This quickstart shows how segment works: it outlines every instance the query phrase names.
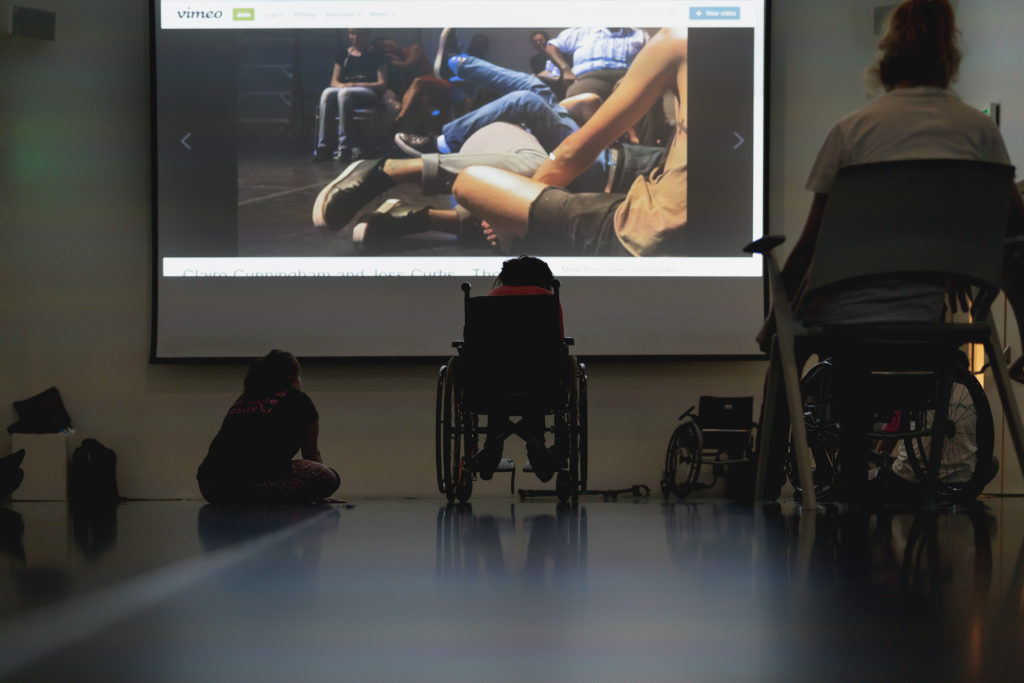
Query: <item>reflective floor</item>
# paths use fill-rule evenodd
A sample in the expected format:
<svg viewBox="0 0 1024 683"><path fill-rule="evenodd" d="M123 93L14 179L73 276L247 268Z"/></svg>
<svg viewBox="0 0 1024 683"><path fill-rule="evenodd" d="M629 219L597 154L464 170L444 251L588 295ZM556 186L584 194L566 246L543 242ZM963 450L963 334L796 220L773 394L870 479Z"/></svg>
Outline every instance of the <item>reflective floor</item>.
<svg viewBox="0 0 1024 683"><path fill-rule="evenodd" d="M1024 499L989 499L978 509L916 514L897 510L828 509L802 515L792 504L753 511L722 502L675 502L621 498L617 501L582 501L576 508L547 501L484 501L452 508L433 500L355 501L354 507L231 509L191 501L126 503L104 514L72 514L59 503L16 503L0 509L0 679L52 681L352 681L919 680L1021 680L1024 675Z"/></svg>

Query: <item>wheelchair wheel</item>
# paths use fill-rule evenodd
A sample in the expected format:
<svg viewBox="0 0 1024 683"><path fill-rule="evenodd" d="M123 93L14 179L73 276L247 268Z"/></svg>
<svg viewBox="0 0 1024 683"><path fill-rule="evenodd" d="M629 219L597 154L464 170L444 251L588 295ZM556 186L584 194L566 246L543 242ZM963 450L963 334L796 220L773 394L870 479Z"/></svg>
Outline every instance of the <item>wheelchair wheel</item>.
<svg viewBox="0 0 1024 683"><path fill-rule="evenodd" d="M833 367L830 361L826 360L813 365L801 379L800 384L803 408L803 418L807 433L810 462L816 497L825 497L834 489L840 480L840 462L838 458L839 426L834 408L832 387ZM796 464L794 444L790 438L790 446L786 463L787 476L797 495L803 493Z"/></svg>
<svg viewBox="0 0 1024 683"><path fill-rule="evenodd" d="M560 502L564 503L570 500L578 500L579 491L581 454L579 396L577 365L574 357L569 356L566 380L568 393L564 410L555 416L556 443L566 444L567 469L559 469L556 475L556 494Z"/></svg>
<svg viewBox="0 0 1024 683"><path fill-rule="evenodd" d="M577 390L577 402L578 421L577 428L579 432L578 442L579 446L579 474L578 489L581 493L587 490L588 465L588 433L587 410L587 375L585 365L581 362L576 362Z"/></svg>
<svg viewBox="0 0 1024 683"><path fill-rule="evenodd" d="M688 416L672 433L666 452L664 469L661 481L661 491L666 498L673 494L681 498L687 496L693 489L699 478L701 465L702 436L698 423Z"/></svg>
<svg viewBox="0 0 1024 683"><path fill-rule="evenodd" d="M990 407L983 388L973 374L966 368L958 365L954 367L939 470L938 493L942 496L972 498L980 494L994 473L993 457L994 427ZM901 450L905 449L908 461L921 483L926 481L931 439L925 435L905 439L901 445ZM930 430L934 422L934 411L926 410L908 414L912 429Z"/></svg>
<svg viewBox="0 0 1024 683"><path fill-rule="evenodd" d="M472 475L463 469L460 451L461 439L461 429L464 420L458 398L455 378L457 359L453 357L442 367L439 378L436 414L436 464L439 489L446 497L449 503L457 499L461 502L468 500L472 487Z"/></svg>

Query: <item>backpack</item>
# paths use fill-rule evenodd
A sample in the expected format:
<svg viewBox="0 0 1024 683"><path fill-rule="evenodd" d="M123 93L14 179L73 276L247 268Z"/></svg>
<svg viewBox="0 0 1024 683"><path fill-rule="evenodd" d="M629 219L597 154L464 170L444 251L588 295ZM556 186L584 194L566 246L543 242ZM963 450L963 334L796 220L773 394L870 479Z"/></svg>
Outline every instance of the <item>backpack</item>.
<svg viewBox="0 0 1024 683"><path fill-rule="evenodd" d="M93 438L86 438L78 448L73 452L68 474L68 499L70 503L92 505L115 504L123 499L119 494L116 479L116 453Z"/></svg>

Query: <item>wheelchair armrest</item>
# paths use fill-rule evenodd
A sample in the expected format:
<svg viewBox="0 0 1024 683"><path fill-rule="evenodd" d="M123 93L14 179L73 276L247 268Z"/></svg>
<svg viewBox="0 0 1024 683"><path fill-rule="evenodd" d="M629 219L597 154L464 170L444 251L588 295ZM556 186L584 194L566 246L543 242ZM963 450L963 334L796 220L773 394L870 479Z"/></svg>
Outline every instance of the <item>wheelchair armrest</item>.
<svg viewBox="0 0 1024 683"><path fill-rule="evenodd" d="M562 339L562 343L567 346L571 346L574 345L574 338L572 337L563 337Z"/></svg>
<svg viewBox="0 0 1024 683"><path fill-rule="evenodd" d="M781 235L768 235L749 244L742 249L746 253L759 253L766 254L770 252L785 241L785 237Z"/></svg>

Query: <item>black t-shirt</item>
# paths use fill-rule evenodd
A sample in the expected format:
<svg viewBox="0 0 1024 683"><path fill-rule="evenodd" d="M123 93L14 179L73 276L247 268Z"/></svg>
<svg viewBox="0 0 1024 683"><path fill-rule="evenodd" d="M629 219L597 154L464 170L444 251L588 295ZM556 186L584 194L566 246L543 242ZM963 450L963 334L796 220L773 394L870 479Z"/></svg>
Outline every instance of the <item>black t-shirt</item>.
<svg viewBox="0 0 1024 683"><path fill-rule="evenodd" d="M532 74L538 74L545 70L546 64L548 60L548 56L546 53L538 52L531 57L529 61Z"/></svg>
<svg viewBox="0 0 1024 683"><path fill-rule="evenodd" d="M240 396L230 408L199 470L199 477L240 476L279 476L287 473L288 463L300 449L310 426L318 419L318 414L310 398L303 392L290 388L283 391L259 396Z"/></svg>
<svg viewBox="0 0 1024 683"><path fill-rule="evenodd" d="M384 68L386 74L389 61L385 53L368 47L360 56L349 55L347 48L340 48L335 62L341 66L340 81L348 83L369 83L376 82L379 68Z"/></svg>

